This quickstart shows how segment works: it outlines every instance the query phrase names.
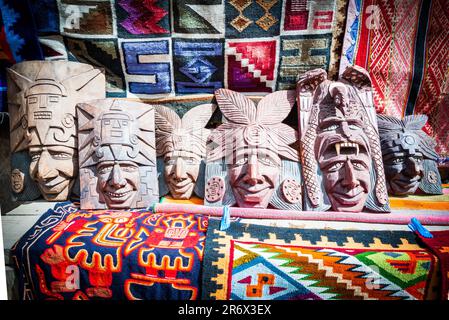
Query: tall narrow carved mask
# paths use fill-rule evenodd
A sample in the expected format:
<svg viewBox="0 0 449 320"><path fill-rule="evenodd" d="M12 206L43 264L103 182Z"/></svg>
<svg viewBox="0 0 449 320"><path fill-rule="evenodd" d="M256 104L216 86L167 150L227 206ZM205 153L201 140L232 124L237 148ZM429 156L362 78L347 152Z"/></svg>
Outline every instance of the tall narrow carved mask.
<svg viewBox="0 0 449 320"><path fill-rule="evenodd" d="M301 180L298 149L291 146L297 142L298 131L281 122L287 117L295 102L295 91L279 91L268 95L261 99L256 108L255 103L244 95L227 89L218 89L215 94L218 105L224 117L223 123L211 133L208 144L205 187L205 203L209 205L234 205L253 208L266 208L270 206L281 209L302 210Z"/></svg>
<svg viewBox="0 0 449 320"><path fill-rule="evenodd" d="M437 165L438 154L435 151L436 142L422 130L428 119L426 115L414 115L406 116L401 120L394 117L383 115L378 115L378 122L382 152L387 183L388 192L393 195L406 195L413 194L419 190L424 193L429 194L442 194L441 179Z"/></svg>
<svg viewBox="0 0 449 320"><path fill-rule="evenodd" d="M141 208L146 207L157 201L159 196L157 179L154 122L154 107L143 103L113 99L100 99L76 105L79 124L80 185L81 189L80 201L82 209L118 209Z"/></svg>
<svg viewBox="0 0 449 320"><path fill-rule="evenodd" d="M189 199L194 192L201 199L204 195L204 172L206 152L206 143L210 130L205 128L216 108L215 104L203 104L190 109L181 119L176 112L168 107L160 105L155 106L156 111L155 115L156 131L156 149L158 158L159 184L160 197L169 192L174 199Z"/></svg>
<svg viewBox="0 0 449 320"><path fill-rule="evenodd" d="M327 80L326 72L321 69L312 70L301 76L297 84L297 89L299 108L299 118L301 138L301 156L305 190L304 205L305 210L326 210L356 212L364 210L379 212L389 212L388 198L376 119L376 115L372 98L371 81L368 72L360 67L354 66L346 69L339 81L334 82Z"/></svg>
<svg viewBox="0 0 449 320"><path fill-rule="evenodd" d="M86 64L63 61L29 61L17 64L8 70L8 98L10 117L13 192L19 200L34 200L41 194L47 201L60 201L67 200L73 190L78 178L78 162L75 106L78 102L94 98L105 98L105 77L102 71Z"/></svg>

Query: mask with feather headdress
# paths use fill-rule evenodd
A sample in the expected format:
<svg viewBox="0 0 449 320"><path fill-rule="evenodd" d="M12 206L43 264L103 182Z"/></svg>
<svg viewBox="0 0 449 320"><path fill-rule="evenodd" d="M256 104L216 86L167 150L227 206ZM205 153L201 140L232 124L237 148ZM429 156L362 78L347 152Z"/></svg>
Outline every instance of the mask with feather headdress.
<svg viewBox="0 0 449 320"><path fill-rule="evenodd" d="M204 195L204 164L206 153L206 143L210 130L205 128L212 115L216 109L216 105L212 104L203 104L195 107L186 112L182 118L173 110L168 107L160 105L155 105L156 143L156 147L158 159L159 185L160 196L162 196L168 193L175 199L190 199L194 192L201 199Z"/></svg>
<svg viewBox="0 0 449 320"><path fill-rule="evenodd" d="M388 192L393 195L403 195L414 194L418 189L424 193L429 194L442 194L441 179L437 165L438 154L435 151L436 142L422 130L428 119L426 115L414 115L406 116L401 120L394 117L383 115L378 115L378 122L381 145L387 183Z"/></svg>
<svg viewBox="0 0 449 320"><path fill-rule="evenodd" d="M223 123L211 133L208 144L206 172L205 199L206 204L213 205L232 205L236 204L241 207L260 208L266 208L270 205L279 209L302 210L301 181L299 158L299 153L293 145L297 142L297 131L282 122L289 114L295 102L295 95L293 91L279 91L263 97L256 106L254 102L240 93L225 89L219 89L214 93L219 107L224 117Z"/></svg>

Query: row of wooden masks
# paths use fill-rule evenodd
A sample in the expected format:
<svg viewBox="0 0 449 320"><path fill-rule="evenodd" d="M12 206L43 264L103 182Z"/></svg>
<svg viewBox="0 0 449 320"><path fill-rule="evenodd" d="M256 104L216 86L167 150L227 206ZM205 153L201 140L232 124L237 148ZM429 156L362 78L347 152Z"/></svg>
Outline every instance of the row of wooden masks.
<svg viewBox="0 0 449 320"><path fill-rule="evenodd" d="M182 117L169 107L125 100L105 98L105 76L100 70L86 64L60 61L30 61L17 64L8 70L8 98L10 117L12 165L11 181L14 197L19 200L33 200L41 195L48 201L64 201L74 194L80 197L81 209L122 209L146 207L168 194L177 199L188 199L194 195L203 198L206 205L217 206L225 205L258 208L274 207L279 209L389 212L388 194L412 194L418 189L427 193L442 193L433 142L421 129L427 119L423 116L413 116L401 120L385 116L376 116L368 72L358 67L349 67L338 82L329 81L324 70L312 70L300 76L296 91L278 91L263 97L257 105L245 95L225 89L216 90L215 97L223 118L222 124L212 130L205 128L218 105L202 104L191 109ZM299 125L297 130L284 123L297 100Z"/></svg>

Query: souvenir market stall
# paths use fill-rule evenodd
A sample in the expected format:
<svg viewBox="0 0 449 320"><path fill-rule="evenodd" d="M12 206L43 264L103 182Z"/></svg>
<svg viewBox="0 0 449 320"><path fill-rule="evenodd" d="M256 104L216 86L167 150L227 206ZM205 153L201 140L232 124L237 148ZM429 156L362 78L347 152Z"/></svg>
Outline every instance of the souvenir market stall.
<svg viewBox="0 0 449 320"><path fill-rule="evenodd" d="M49 300L447 300L449 288L449 153L449 8L447 1L351 0L196 1L68 0L17 1L0 1L1 123L1 182L6 186L0 193L9 299Z"/></svg>

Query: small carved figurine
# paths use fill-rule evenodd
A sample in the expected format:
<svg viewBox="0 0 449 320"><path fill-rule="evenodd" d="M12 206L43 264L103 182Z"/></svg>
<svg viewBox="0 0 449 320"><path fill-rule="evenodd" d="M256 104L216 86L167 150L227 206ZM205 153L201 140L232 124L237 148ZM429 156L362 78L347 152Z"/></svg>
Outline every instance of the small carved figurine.
<svg viewBox="0 0 449 320"><path fill-rule="evenodd" d="M387 192L375 112L372 96L371 82L368 72L362 68L355 66L346 69L339 81L333 82L327 79L326 72L321 69L312 70L301 76L297 84L297 89L299 108L299 118L301 137L301 155L305 189L304 206L305 210L325 210L359 212L365 208L371 211L380 212L389 212Z"/></svg>
<svg viewBox="0 0 449 320"><path fill-rule="evenodd" d="M154 122L154 107L143 103L113 99L103 99L77 104L80 167L81 209L118 209L141 208L146 207L157 201L159 197L157 179Z"/></svg>
<svg viewBox="0 0 449 320"><path fill-rule="evenodd" d="M426 115L410 115L401 120L394 117L383 115L378 115L378 124L388 192L392 195L405 195L414 194L418 189L427 194L442 194L441 178L438 170L437 163L438 156L435 150L435 141L422 130L428 119Z"/></svg>
<svg viewBox="0 0 449 320"><path fill-rule="evenodd" d="M156 149L158 158L159 184L159 192L161 197L168 193L175 199L190 199L194 192L198 197L203 198L204 194L204 174L207 138L211 130L205 128L217 106L213 104L203 104L190 109L181 119L176 112L168 107L160 105L155 105L156 141Z"/></svg>
<svg viewBox="0 0 449 320"><path fill-rule="evenodd" d="M35 200L39 195L36 185L44 198L48 201L60 201L67 200L72 191L76 191L74 186L78 175L77 140L75 110L76 103L89 99L104 98L105 94L105 78L102 71L86 64L63 61L28 61L14 65L8 72L8 99L10 116L12 172L11 180L13 193L18 200Z"/></svg>
<svg viewBox="0 0 449 320"><path fill-rule="evenodd" d="M287 117L295 102L295 91L279 91L268 95L261 99L256 108L254 102L240 93L225 89L218 89L215 94L218 105L224 117L223 123L211 133L208 144L206 170L205 189L205 203L209 205L232 205L236 204L240 207L259 208L266 208L270 205L275 208L281 209L302 210L301 178L298 149L291 146L296 143L298 137L297 130L281 122Z"/></svg>

